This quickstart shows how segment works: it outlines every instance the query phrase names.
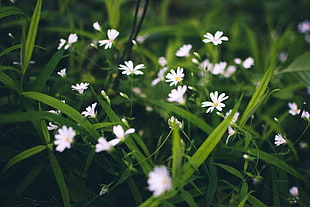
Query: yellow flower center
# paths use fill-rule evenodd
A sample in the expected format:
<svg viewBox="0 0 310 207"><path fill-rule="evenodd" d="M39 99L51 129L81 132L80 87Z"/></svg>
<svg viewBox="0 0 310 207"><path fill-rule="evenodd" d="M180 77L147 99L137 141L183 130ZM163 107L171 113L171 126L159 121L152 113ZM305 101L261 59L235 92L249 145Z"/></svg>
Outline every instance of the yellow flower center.
<svg viewBox="0 0 310 207"><path fill-rule="evenodd" d="M175 77L175 81L180 81L181 78L179 77Z"/></svg>
<svg viewBox="0 0 310 207"><path fill-rule="evenodd" d="M65 141L69 143L70 142L70 138L68 137L66 137Z"/></svg>

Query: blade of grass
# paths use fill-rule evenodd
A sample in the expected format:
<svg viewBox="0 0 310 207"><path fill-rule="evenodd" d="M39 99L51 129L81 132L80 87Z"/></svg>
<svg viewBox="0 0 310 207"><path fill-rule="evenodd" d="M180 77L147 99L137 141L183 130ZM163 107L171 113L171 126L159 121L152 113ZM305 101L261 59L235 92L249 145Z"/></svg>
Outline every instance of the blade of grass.
<svg viewBox="0 0 310 207"><path fill-rule="evenodd" d="M2 174L4 173L11 167L17 163L34 155L39 153L48 147L45 145L39 145L34 147L33 147L26 150L22 152L21 152L9 160L2 170Z"/></svg>
<svg viewBox="0 0 310 207"><path fill-rule="evenodd" d="M40 17L41 12L42 0L37 0L37 3L34 11L32 17L28 32L27 37L25 42L26 43L21 46L24 47L21 54L22 56L21 60L22 66L22 74L25 74L32 56L34 45L35 47L35 41L37 33Z"/></svg>
<svg viewBox="0 0 310 207"><path fill-rule="evenodd" d="M184 164L183 171L184 172L183 179L184 183L189 178L208 157L213 150L221 139L224 134L227 130L227 129L230 124L234 114L235 114L240 104L241 100L241 97L240 99L233 109L229 116L225 119L217 126L203 143L197 150L189 159L187 163Z"/></svg>
<svg viewBox="0 0 310 207"><path fill-rule="evenodd" d="M0 57L5 55L11 52L12 51L16 50L17 49L21 48L21 44L16 44L18 45L14 45L8 48L7 48L4 50L0 52Z"/></svg>
<svg viewBox="0 0 310 207"><path fill-rule="evenodd" d="M178 130L175 126L173 129L172 136L172 176L175 183L176 181L176 184L179 180L181 167L182 167L182 153L181 138L179 132L179 128Z"/></svg>
<svg viewBox="0 0 310 207"><path fill-rule="evenodd" d="M141 137L135 134L131 134L130 137L135 138L133 139L129 138L124 141L127 146L133 153L135 157L142 169L146 176L152 169L152 165L149 159L145 158L150 154L145 144L141 138ZM109 118L112 122L117 122L122 125L123 125L124 128L124 125L120 119L112 109L102 98L97 95L93 88L91 88L91 90L101 106L107 114ZM141 148L140 148L135 144L138 143ZM141 150L142 148L143 152Z"/></svg>
<svg viewBox="0 0 310 207"><path fill-rule="evenodd" d="M191 113L179 107L172 104L166 103L161 102L159 101L148 99L144 99L144 101L157 106L166 110L167 111L174 113L182 117L186 120L190 122L207 134L210 134L213 128L209 125L203 120L199 118Z"/></svg>
<svg viewBox="0 0 310 207"><path fill-rule="evenodd" d="M264 75L252 97L243 113L242 117L241 117L239 126L242 128L250 117L250 116L254 114L258 108L262 103L267 95L266 93L268 85L269 82L273 74L274 66L275 63L273 62L267 70Z"/></svg>
<svg viewBox="0 0 310 207"><path fill-rule="evenodd" d="M15 81L9 76L4 73L5 72L0 71L0 82L1 82L6 86L11 89L19 93L21 92L20 88L17 86L20 85L15 82L17 81Z"/></svg>
<svg viewBox="0 0 310 207"><path fill-rule="evenodd" d="M307 180L306 178L292 167L284 161L270 154L256 149L253 149L248 153L258 158L263 160L268 163L273 165L282 170L290 174L295 177L305 181Z"/></svg>
<svg viewBox="0 0 310 207"><path fill-rule="evenodd" d="M37 91L41 91L44 86L45 86L46 82L50 77L61 59L62 59L64 52L64 50L58 50L45 66L38 76L37 77L35 81L33 82L30 90Z"/></svg>
<svg viewBox="0 0 310 207"><path fill-rule="evenodd" d="M24 12L18 8L16 7L3 7L1 8L0 9L0 19L8 16L15 15L24 15Z"/></svg>
<svg viewBox="0 0 310 207"><path fill-rule="evenodd" d="M76 110L67 104L66 104L55 98L42 93L36 92L25 92L21 94L28 98L39 101L43 103L61 111L64 113L73 120L79 123L80 127L81 127L91 135L92 141L96 142L97 138L101 136L100 135L96 130L94 126L83 116L82 117L81 113Z"/></svg>
<svg viewBox="0 0 310 207"><path fill-rule="evenodd" d="M48 152L51 166L57 183L63 200L63 205L66 207L70 207L70 199L68 189L66 184L64 178L61 168L56 157L53 153L53 152L49 150Z"/></svg>

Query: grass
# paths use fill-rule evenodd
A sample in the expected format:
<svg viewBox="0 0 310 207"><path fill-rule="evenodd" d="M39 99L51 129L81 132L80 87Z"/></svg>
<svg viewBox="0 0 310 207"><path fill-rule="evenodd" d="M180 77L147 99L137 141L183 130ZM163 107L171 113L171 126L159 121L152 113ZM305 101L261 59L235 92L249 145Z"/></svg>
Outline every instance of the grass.
<svg viewBox="0 0 310 207"><path fill-rule="evenodd" d="M15 1L0 1L0 159L1 174L0 181L0 206L149 206L310 206L309 192L310 168L307 158L309 154L309 84L310 62L309 43L306 38L310 31L302 32L297 28L300 23L310 18L308 11L310 5L306 2L292 5L285 0L275 2L263 1L194 2L169 0L153 1L106 0L85 2L76 0L57 1ZM217 45L202 42L207 31L212 34L220 30L228 39ZM124 75L118 66L130 60L134 67L143 63L142 74ZM161 192L157 197L149 184L154 178L152 172L159 165L169 173L154 181ZM63 126L71 127L75 132L62 137L67 146L63 151L56 150L56 137L62 136ZM107 29L116 29L120 34L113 39L111 49L98 45L98 41L109 39ZM185 77L178 77L172 85L168 83L166 75L179 67L183 68ZM68 44L69 34L77 34L78 40L57 50L61 38ZM211 95L216 91L229 97L218 104ZM89 83L82 93L71 88L78 83ZM184 44L192 47L180 57L175 54ZM134 133L120 135L123 131L114 131L119 124L124 131L134 127ZM274 144L276 134L281 134L284 138L279 146ZM289 111L288 103L295 102L297 107L296 114ZM187 86L182 94L170 94L180 86ZM208 114L203 106L203 102L215 107ZM66 67L66 75L62 78L57 72ZM96 114L94 118L81 114L87 111ZM294 186L298 187L298 194L289 191ZM93 29L94 22L99 23L101 29ZM108 143L102 144L97 141L103 137ZM98 152L100 143L106 149ZM158 62L160 57L165 59L165 63ZM96 102L96 109L89 108ZM168 96L173 97L174 101L168 100ZM73 141L68 141L72 134Z"/></svg>

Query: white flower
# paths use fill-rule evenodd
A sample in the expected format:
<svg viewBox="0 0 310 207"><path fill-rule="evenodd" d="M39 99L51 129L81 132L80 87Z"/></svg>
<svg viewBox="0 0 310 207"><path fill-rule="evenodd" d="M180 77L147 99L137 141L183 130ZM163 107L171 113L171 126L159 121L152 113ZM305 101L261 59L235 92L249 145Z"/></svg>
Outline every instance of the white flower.
<svg viewBox="0 0 310 207"><path fill-rule="evenodd" d="M49 124L47 127L48 130L54 130L58 128L59 127L51 122L47 123Z"/></svg>
<svg viewBox="0 0 310 207"><path fill-rule="evenodd" d="M246 58L242 63L242 66L247 69L251 68L252 65L254 65L254 59L251 57Z"/></svg>
<svg viewBox="0 0 310 207"><path fill-rule="evenodd" d="M298 109L297 104L294 102L290 102L289 104L288 102L289 109L290 107L289 113L294 116L299 114L300 113L300 109Z"/></svg>
<svg viewBox="0 0 310 207"><path fill-rule="evenodd" d="M92 118L96 118L96 113L95 109L97 104L97 102L94 103L90 106L87 107L85 112L84 110L81 114L85 116L85 117L90 116Z"/></svg>
<svg viewBox="0 0 310 207"><path fill-rule="evenodd" d="M119 34L119 32L117 30L113 29L109 29L107 32L108 39L104 40L102 40L98 41L99 45L100 46L101 46L105 45L105 49L111 48L114 41L117 37Z"/></svg>
<svg viewBox="0 0 310 207"><path fill-rule="evenodd" d="M277 147L278 146L282 144L285 144L286 143L286 139L280 134L277 134L276 136L275 134L274 141L275 139L274 143Z"/></svg>
<svg viewBox="0 0 310 207"><path fill-rule="evenodd" d="M112 149L113 145L109 142L103 137L100 137L98 140L98 144L97 142L95 151L98 152L104 151L108 151Z"/></svg>
<svg viewBox="0 0 310 207"><path fill-rule="evenodd" d="M215 91L210 93L210 97L212 101L213 102L208 101L202 102L202 107L209 107L206 111L206 113L213 112L213 111L215 107L218 111L222 111L222 108L225 107L225 104L223 103L222 102L230 97L226 96L225 97L225 93L223 93L218 96L218 91Z"/></svg>
<svg viewBox="0 0 310 207"><path fill-rule="evenodd" d="M214 36L211 33L207 33L203 36L207 39L203 39L204 44L205 43L209 43L210 42L214 44L215 45L223 44L222 43L222 41L228 41L228 37L227 36L223 36L222 37L223 33L222 31L217 31Z"/></svg>
<svg viewBox="0 0 310 207"><path fill-rule="evenodd" d="M99 23L98 24L98 20L97 22L93 23L93 25L92 25L95 30L100 31L101 31L101 27Z"/></svg>
<svg viewBox="0 0 310 207"><path fill-rule="evenodd" d="M79 94L83 94L84 90L86 90L88 87L89 85L90 84L85 82L84 84L82 81L82 83L74 85L71 86L72 90L74 90L78 91Z"/></svg>
<svg viewBox="0 0 310 207"><path fill-rule="evenodd" d="M165 57L159 57L158 60L159 65L163 67L167 65L167 61Z"/></svg>
<svg viewBox="0 0 310 207"><path fill-rule="evenodd" d="M219 63L214 65L214 66L211 72L213 72L211 73L215 75L220 74L224 74L225 69L227 65L227 63L225 62L221 62Z"/></svg>
<svg viewBox="0 0 310 207"><path fill-rule="evenodd" d="M308 111L303 110L301 116L301 118L309 119L310 115Z"/></svg>
<svg viewBox="0 0 310 207"><path fill-rule="evenodd" d="M116 136L116 138L108 142L113 146L114 146L118 144L119 142L124 141L126 136L129 134L131 134L135 132L135 129L133 128L129 128L128 130L124 131L123 127L120 125L118 125L113 127L113 132Z"/></svg>
<svg viewBox="0 0 310 207"><path fill-rule="evenodd" d="M192 47L192 45L190 44L185 44L187 45L183 45L176 53L176 56L181 57L186 57L190 56L190 53L189 53Z"/></svg>
<svg viewBox="0 0 310 207"><path fill-rule="evenodd" d="M228 136L227 136L225 144L227 144L231 136L233 136L235 134L235 130L230 126L228 128Z"/></svg>
<svg viewBox="0 0 310 207"><path fill-rule="evenodd" d="M299 192L298 187L294 186L290 188L289 191L292 196L298 197L299 196Z"/></svg>
<svg viewBox="0 0 310 207"><path fill-rule="evenodd" d="M182 82L184 76L185 76L183 72L183 68L178 67L176 72L174 69L170 70L170 71L166 76L167 79L166 82L171 82L170 85L171 86L176 85L181 82Z"/></svg>
<svg viewBox="0 0 310 207"><path fill-rule="evenodd" d="M71 144L76 133L75 132L72 127L63 126L63 127L58 129L56 136L55 134L55 139L54 144L57 145L56 150L57 151L62 152L67 148L69 149L71 146Z"/></svg>
<svg viewBox="0 0 310 207"><path fill-rule="evenodd" d="M60 114L62 112L59 110L49 110L48 112L55 114Z"/></svg>
<svg viewBox="0 0 310 207"><path fill-rule="evenodd" d="M57 48L58 50L60 49L65 45L64 49L66 50L74 43L78 40L78 38L77 34L70 34L68 38L68 41L67 41L64 39L60 39L60 42Z"/></svg>
<svg viewBox="0 0 310 207"><path fill-rule="evenodd" d="M153 196L158 196L162 194L166 191L171 189L172 187L172 182L167 169L165 166L161 166L159 167L154 167L153 171L152 171L149 173L149 177L147 181L148 185L148 189L153 192Z"/></svg>
<svg viewBox="0 0 310 207"><path fill-rule="evenodd" d="M157 85L160 81L164 81L165 79L165 75L164 77L166 70L167 72L168 67L165 67L161 69L157 74L157 78L152 81L151 85L153 86Z"/></svg>
<svg viewBox="0 0 310 207"><path fill-rule="evenodd" d="M203 60L199 65L199 68L203 70L207 70L212 68L213 67L211 62L210 64L210 61L207 59Z"/></svg>
<svg viewBox="0 0 310 207"><path fill-rule="evenodd" d="M228 77L229 77L237 70L236 66L228 66L225 71L224 70L223 76L227 78Z"/></svg>
<svg viewBox="0 0 310 207"><path fill-rule="evenodd" d="M59 72L56 73L63 78L66 76L66 68L61 69Z"/></svg>
<svg viewBox="0 0 310 207"><path fill-rule="evenodd" d="M310 22L307 20L304 21L298 24L298 29L300 33L306 33L310 31Z"/></svg>
<svg viewBox="0 0 310 207"><path fill-rule="evenodd" d="M235 58L234 61L236 64L241 65L246 69L247 69L251 68L254 64L254 59L251 57L246 58L243 62L240 58Z"/></svg>
<svg viewBox="0 0 310 207"><path fill-rule="evenodd" d="M182 129L183 127L183 123L181 122L173 116L169 119L168 118L168 122L169 128L173 128L171 129L175 128Z"/></svg>
<svg viewBox="0 0 310 207"><path fill-rule="evenodd" d="M237 121L240 114L239 112L236 112L234 115L232 120L231 123L236 123L236 121ZM226 113L224 118L227 118L230 114L232 111L231 109Z"/></svg>
<svg viewBox="0 0 310 207"><path fill-rule="evenodd" d="M129 61L125 61L125 65L120 64L119 66L119 70L123 70L122 73L122 74L131 75L143 75L143 72L139 70L141 69L145 69L144 64L138 64L138 65L134 67L133 63L130 59Z"/></svg>
<svg viewBox="0 0 310 207"><path fill-rule="evenodd" d="M166 99L170 102L176 102L181 104L185 104L185 102L184 95L187 89L187 86L185 85L183 86L178 86L178 88L176 89L172 89L170 93L168 95L168 99Z"/></svg>

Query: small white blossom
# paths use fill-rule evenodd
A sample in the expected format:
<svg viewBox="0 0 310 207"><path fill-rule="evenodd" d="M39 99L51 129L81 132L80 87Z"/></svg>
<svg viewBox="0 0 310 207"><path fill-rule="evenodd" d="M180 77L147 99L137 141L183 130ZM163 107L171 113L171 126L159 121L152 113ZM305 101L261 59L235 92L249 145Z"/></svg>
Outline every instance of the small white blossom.
<svg viewBox="0 0 310 207"><path fill-rule="evenodd" d="M66 77L66 68L61 69L59 72L56 73L63 78Z"/></svg>
<svg viewBox="0 0 310 207"><path fill-rule="evenodd" d="M178 86L177 89L172 89L170 93L168 95L168 99L166 99L170 102L176 102L181 104L185 104L185 100L184 95L187 89L187 86L183 85L185 86Z"/></svg>
<svg viewBox="0 0 310 207"><path fill-rule="evenodd" d="M176 71L174 69L170 70L170 71L166 76L166 82L171 82L170 85L171 86L176 85L181 82L182 82L182 81L184 77L185 76L183 72L183 68L179 67L178 67Z"/></svg>
<svg viewBox="0 0 310 207"><path fill-rule="evenodd" d="M66 50L74 43L78 40L78 38L77 34L70 34L68 38L68 41L64 39L60 39L60 42L57 49L59 50L60 49L64 46L65 51Z"/></svg>
<svg viewBox="0 0 310 207"><path fill-rule="evenodd" d="M97 22L93 23L93 25L92 25L95 30L100 31L101 31L101 27L99 23L98 24L98 20Z"/></svg>
<svg viewBox="0 0 310 207"><path fill-rule="evenodd" d="M55 136L55 140L54 143L56 146L56 151L62 152L67 148L69 149L71 146L71 144L76 133L75 132L72 127L63 126L62 128L59 128Z"/></svg>
<svg viewBox="0 0 310 207"><path fill-rule="evenodd" d="M228 136L227 136L225 144L227 144L231 136L233 136L235 134L235 130L230 126L228 128Z"/></svg>
<svg viewBox="0 0 310 207"><path fill-rule="evenodd" d="M49 131L54 130L58 128L59 127L51 122L49 122L47 128Z"/></svg>
<svg viewBox="0 0 310 207"><path fill-rule="evenodd" d="M100 46L101 46L105 45L105 49L111 48L114 41L117 37L119 34L119 32L117 30L113 29L109 29L107 32L108 39L104 40L102 40L98 41L99 45Z"/></svg>
<svg viewBox="0 0 310 207"><path fill-rule="evenodd" d="M203 36L207 39L203 39L203 42L206 43L210 43L210 42L214 44L215 45L223 44L222 43L222 41L228 41L228 37L227 36L223 36L222 37L223 33L222 31L217 31L214 36L210 33L207 33Z"/></svg>
<svg viewBox="0 0 310 207"><path fill-rule="evenodd" d="M162 194L166 191L171 189L172 187L172 182L167 169L165 166L159 166L161 167L156 167L149 173L149 177L147 181L148 185L148 189L153 192L153 196L158 196Z"/></svg>
<svg viewBox="0 0 310 207"><path fill-rule="evenodd" d="M83 94L84 90L86 90L88 88L89 84L90 83L83 83L82 81L82 83L74 85L71 86L72 90L74 90L78 91L79 94Z"/></svg>
<svg viewBox="0 0 310 207"><path fill-rule="evenodd" d="M232 122L231 120L231 124L236 123L236 121L237 121L240 114L239 112L236 112L233 117ZM232 111L231 109L226 113L224 118L227 118L230 114Z"/></svg>
<svg viewBox="0 0 310 207"><path fill-rule="evenodd" d="M243 62L242 65L242 66L247 69L251 68L254 64L254 59L251 57L246 58Z"/></svg>
<svg viewBox="0 0 310 207"><path fill-rule="evenodd" d="M236 64L241 65L246 69L247 69L251 68L254 64L254 59L251 57L249 57L244 60L243 61L239 58L235 58L234 61Z"/></svg>
<svg viewBox="0 0 310 207"><path fill-rule="evenodd" d="M161 69L157 74L157 78L152 81L151 85L153 86L157 85L160 81L164 81L165 79L165 72L167 71L168 67L165 67Z"/></svg>
<svg viewBox="0 0 310 207"><path fill-rule="evenodd" d="M289 191L292 196L297 197L299 196L299 192L298 187L294 186L290 188Z"/></svg>
<svg viewBox="0 0 310 207"><path fill-rule="evenodd" d="M215 64L212 70L211 69L212 74L216 75L220 74L224 74L225 69L227 65L227 63L225 62L222 62Z"/></svg>
<svg viewBox="0 0 310 207"><path fill-rule="evenodd" d="M286 139L280 134L277 134L276 136L275 134L274 141L275 139L274 144L277 146L279 146L286 143Z"/></svg>
<svg viewBox="0 0 310 207"><path fill-rule="evenodd" d="M108 142L113 146L114 146L118 144L120 142L124 141L126 136L129 134L131 134L135 132L135 129L133 128L129 128L128 130L124 131L123 127L120 125L116 125L118 126L113 126L113 133L115 134L116 138Z"/></svg>
<svg viewBox="0 0 310 207"><path fill-rule="evenodd" d="M139 70L146 68L145 67L144 64L138 64L138 65L134 67L133 63L130 59L129 61L125 61L125 65L120 64L119 66L119 70L123 70L122 73L122 74L129 75L143 75L143 72Z"/></svg>
<svg viewBox="0 0 310 207"><path fill-rule="evenodd" d="M294 116L299 114L300 113L300 109L298 109L298 107L296 103L294 102L290 102L289 104L288 102L289 109L290 107L289 113Z"/></svg>
<svg viewBox="0 0 310 207"><path fill-rule="evenodd" d="M305 33L310 32L310 21L306 20L304 21L299 23L298 25L298 29L300 33Z"/></svg>
<svg viewBox="0 0 310 207"><path fill-rule="evenodd" d="M62 112L59 110L49 110L48 112L55 114L60 114Z"/></svg>
<svg viewBox="0 0 310 207"><path fill-rule="evenodd" d="M223 93L218 96L218 91L215 91L210 93L211 102L209 101L202 102L202 107L209 107L206 111L206 113L212 113L215 108L219 111L222 111L222 108L226 106L224 105L226 104L222 103L223 101L228 99L230 97L226 96L225 97L225 93Z"/></svg>
<svg viewBox="0 0 310 207"><path fill-rule="evenodd" d="M225 71L224 70L223 76L227 78L228 77L229 77L237 70L236 66L228 66Z"/></svg>
<svg viewBox="0 0 310 207"><path fill-rule="evenodd" d="M187 45L183 45L176 53L176 56L181 57L186 57L190 56L190 51L192 47L192 45L190 44L185 44Z"/></svg>
<svg viewBox="0 0 310 207"><path fill-rule="evenodd" d="M95 151L98 152L104 151L108 151L112 149L113 145L109 142L103 137L100 137L98 140L98 144L97 142Z"/></svg>
<svg viewBox="0 0 310 207"><path fill-rule="evenodd" d="M303 110L301 116L301 118L309 119L310 117L310 115L308 111Z"/></svg>
<svg viewBox="0 0 310 207"><path fill-rule="evenodd" d="M173 116L169 119L168 118L168 122L169 128L174 128L178 127L176 128L181 129L183 128L183 123L181 122Z"/></svg>
<svg viewBox="0 0 310 207"><path fill-rule="evenodd" d="M159 57L158 60L159 65L163 67L167 65L167 61L165 57Z"/></svg>
<svg viewBox="0 0 310 207"><path fill-rule="evenodd" d="M94 103L90 106L87 107L86 110L81 113L83 115L86 117L90 116L92 118L96 118L96 113L95 109L97 104L97 102Z"/></svg>

